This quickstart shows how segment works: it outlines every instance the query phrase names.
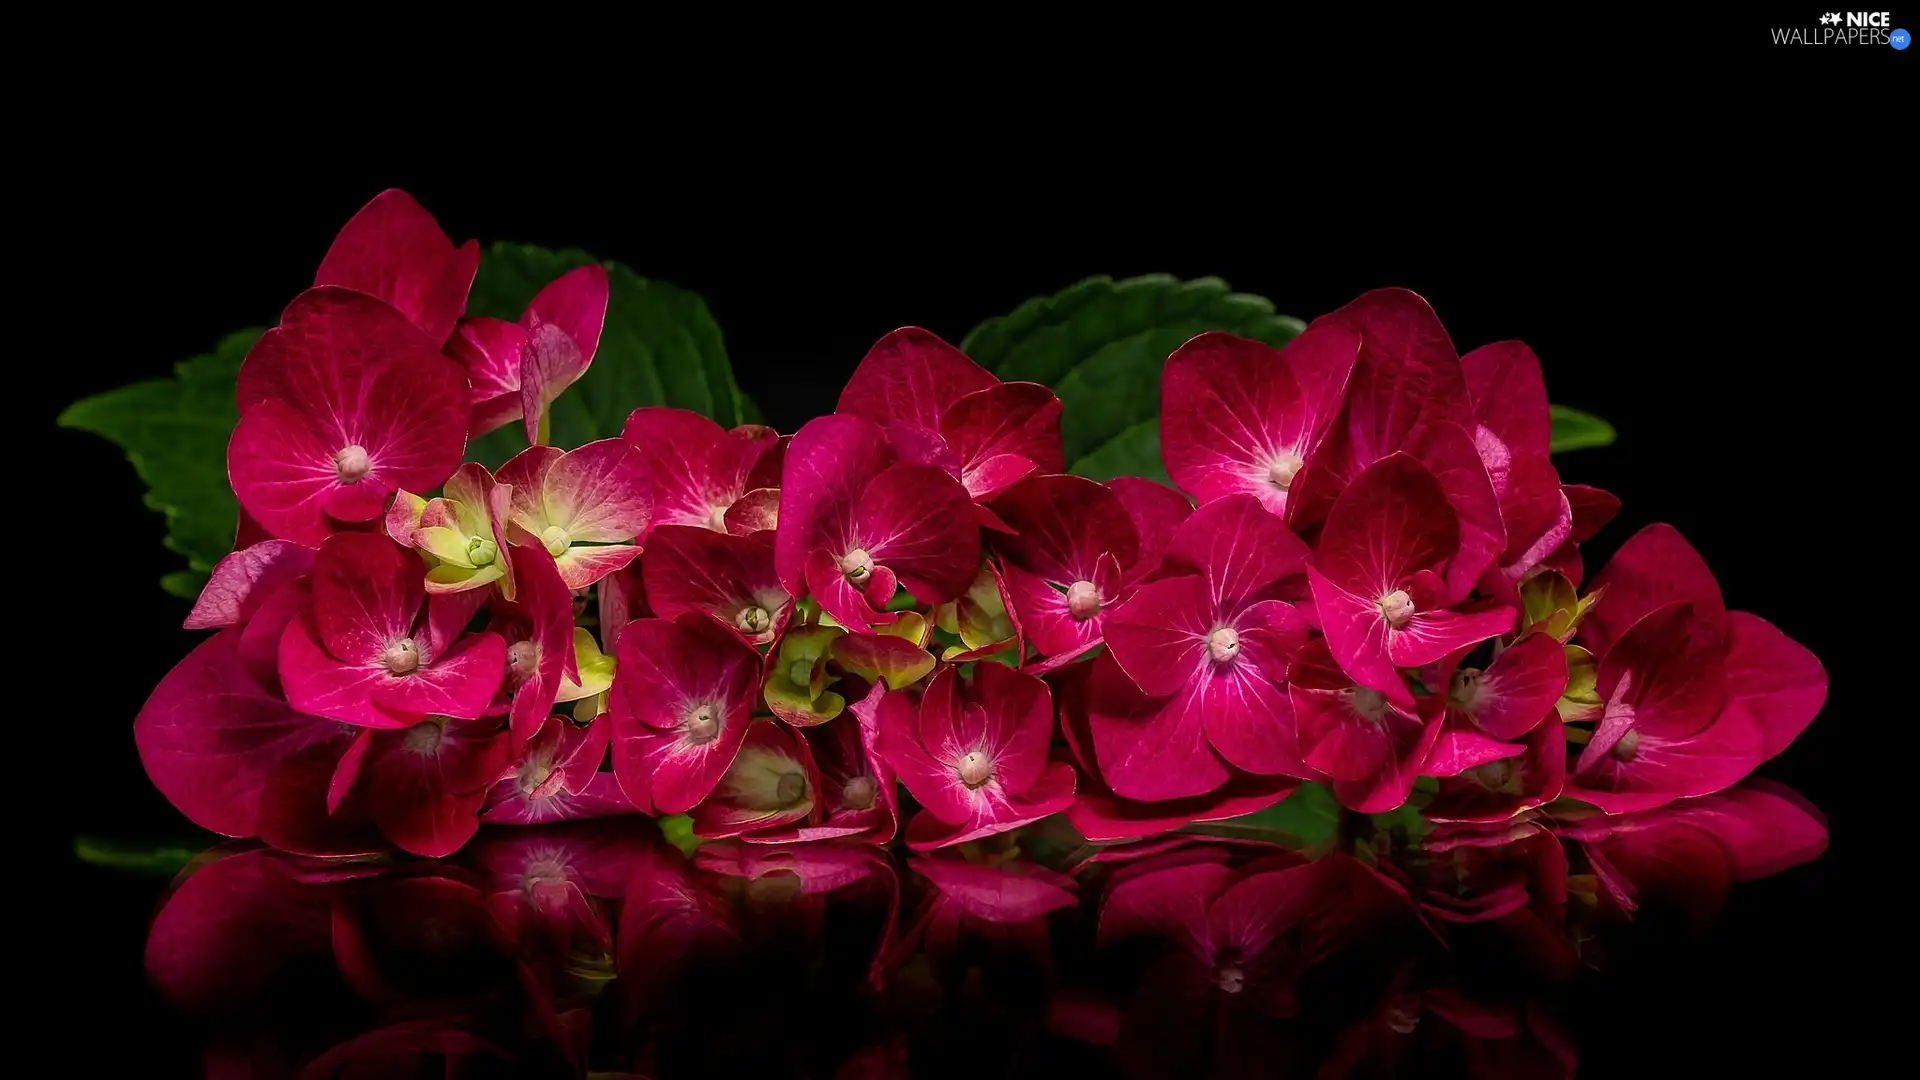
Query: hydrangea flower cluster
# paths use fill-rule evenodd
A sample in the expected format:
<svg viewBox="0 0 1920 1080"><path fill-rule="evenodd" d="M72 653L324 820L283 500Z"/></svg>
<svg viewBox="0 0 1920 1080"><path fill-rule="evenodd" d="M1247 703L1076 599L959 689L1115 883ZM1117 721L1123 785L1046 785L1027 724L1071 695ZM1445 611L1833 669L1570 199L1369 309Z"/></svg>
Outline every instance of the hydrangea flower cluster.
<svg viewBox="0 0 1920 1080"><path fill-rule="evenodd" d="M1406 290L1376 290L1317 320L1282 349L1215 331L1190 340L1168 358L1162 380L1161 445L1172 487L1139 477L1100 482L1063 473L1059 399L1045 386L1001 380L917 327L889 333L863 358L831 414L786 435L659 406L635 409L620 436L566 449L548 445L550 405L593 361L609 299L608 275L587 265L544 287L516 323L462 316L479 259L402 192L387 192L347 223L315 276L241 366L228 474L244 514L235 551L217 566L186 625L217 630L164 679L135 723L140 754L159 790L200 826L303 854L453 853L485 822L532 823L621 814L689 815L696 835L765 843L830 837L935 850L1062 815L1095 843L1143 837L1262 810L1310 780L1362 814L1413 805L1433 821L1494 824L1565 798L1620 815L1722 790L1786 747L1824 703L1825 673L1812 655L1757 616L1728 610L1702 558L1669 526L1645 528L1588 582L1580 548L1620 507L1609 493L1562 482L1549 456L1549 411L1538 360L1523 344L1502 342L1459 356L1429 305ZM518 420L531 445L495 471L463 459L468 440Z"/></svg>

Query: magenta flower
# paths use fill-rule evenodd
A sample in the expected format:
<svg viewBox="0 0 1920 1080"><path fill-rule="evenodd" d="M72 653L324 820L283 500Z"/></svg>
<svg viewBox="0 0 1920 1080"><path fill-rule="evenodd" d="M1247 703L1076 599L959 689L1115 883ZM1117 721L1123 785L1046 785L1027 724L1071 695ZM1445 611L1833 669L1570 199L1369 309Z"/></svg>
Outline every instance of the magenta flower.
<svg viewBox="0 0 1920 1080"><path fill-rule="evenodd" d="M879 753L878 707L889 691L883 686L878 686L837 718L802 733L818 772L820 819L817 824L798 824L785 829L764 829L751 839L771 842L847 839L882 845L889 843L898 831L898 797L894 773Z"/></svg>
<svg viewBox="0 0 1920 1080"><path fill-rule="evenodd" d="M1556 711L1554 706L1568 686L1568 667L1565 649L1557 639L1544 633L1532 633L1498 652L1485 670L1455 666L1464 653L1456 655L1441 674L1447 687L1447 716L1449 724L1463 731L1476 731L1497 740L1519 739Z"/></svg>
<svg viewBox="0 0 1920 1080"><path fill-rule="evenodd" d="M857 416L833 415L812 420L797 433L785 456L775 554L780 580L793 597L812 595L833 619L854 630L896 619L883 610L901 584L922 604L939 604L958 598L973 583L980 566L979 522L966 488L938 467L898 462L897 452L879 427Z"/></svg>
<svg viewBox="0 0 1920 1080"><path fill-rule="evenodd" d="M382 535L337 533L322 544L313 566L311 611L290 623L279 643L279 670L289 703L301 711L365 727L407 728L432 715L473 720L485 713L506 673L507 644L497 633L466 634L465 627L485 597L481 591L426 596L424 564Z"/></svg>
<svg viewBox="0 0 1920 1080"><path fill-rule="evenodd" d="M1093 670L1103 669L1102 693L1121 696L1123 704L1102 703L1103 711L1110 715L1127 707L1125 703L1139 700L1139 692L1116 667L1095 663L1066 667L1049 678L1060 705L1060 727L1078 776L1074 803L1064 813L1080 835L1098 844L1160 835L1197 822L1223 821L1259 811L1280 802L1299 785L1292 777L1268 777L1237 773L1221 787L1209 793L1188 798L1149 803L1120 797L1107 786L1096 751L1090 723Z"/></svg>
<svg viewBox="0 0 1920 1080"><path fill-rule="evenodd" d="M1428 694L1403 706L1377 690L1358 684L1335 662L1327 639L1317 639L1300 651L1290 670L1288 691L1297 728L1299 746L1307 765L1331 779L1336 798L1346 807L1365 813L1382 813L1404 804L1442 731L1443 698Z"/></svg>
<svg viewBox="0 0 1920 1080"><path fill-rule="evenodd" d="M1169 357L1162 374L1161 445L1169 477L1203 504L1236 493L1252 494L1275 514L1284 514L1292 482L1338 415L1360 345L1359 334L1342 324L1319 322L1278 351L1267 344L1216 331L1202 334L1185 343Z"/></svg>
<svg viewBox="0 0 1920 1080"><path fill-rule="evenodd" d="M338 288L316 288L300 295L250 351L239 373L237 395L241 417L228 447L228 474L243 509L274 536L317 547L331 530L329 520L352 523L378 518L394 490L426 491L443 484L459 465L465 444L465 378L458 365L440 355L436 346L396 310L368 296Z"/></svg>
<svg viewBox="0 0 1920 1080"><path fill-rule="evenodd" d="M1327 518L1309 574L1318 616L1333 656L1354 681L1380 693L1404 711L1413 708L1413 697L1398 669L1420 667L1440 660L1449 653L1511 629L1516 612L1508 607L1455 609L1479 573L1456 576L1453 571L1467 544L1466 535L1441 483L1423 464L1397 453L1368 466L1342 493Z"/></svg>
<svg viewBox="0 0 1920 1080"><path fill-rule="evenodd" d="M434 858L450 856L475 835L488 790L511 761L510 736L504 725L494 719L465 720L436 714L402 730L364 730L331 783L335 791L350 791L357 781L364 784L364 797L374 822L393 845L413 854Z"/></svg>
<svg viewBox="0 0 1920 1080"><path fill-rule="evenodd" d="M1104 624L1110 656L1146 697L1127 704L1124 694L1110 692L1097 660L1091 727L1106 782L1125 798L1154 802L1198 796L1218 789L1230 776L1228 765L1266 775L1307 776L1294 743L1292 717L1284 686L1288 660L1306 639L1307 627L1297 610L1280 596L1296 596L1310 553L1305 545L1251 495L1229 495L1200 507L1179 527L1167 550L1163 576L1140 587Z"/></svg>
<svg viewBox="0 0 1920 1080"><path fill-rule="evenodd" d="M580 590L633 561L641 551L632 541L647 530L651 511L639 456L621 439L604 439L567 451L545 446L531 446L501 467L497 480L512 487L511 523L514 543L541 546L553 556L569 589Z"/></svg>
<svg viewBox="0 0 1920 1080"><path fill-rule="evenodd" d="M1507 821L1527 810L1546 805L1563 795L1568 766L1564 724L1551 709L1537 726L1513 742L1496 742L1482 737L1465 746L1448 738L1454 733L1451 718L1422 770L1426 775L1439 777L1437 793L1421 811L1429 820L1490 824Z"/></svg>
<svg viewBox="0 0 1920 1080"><path fill-rule="evenodd" d="M1100 643L1106 614L1122 601L1124 586L1152 568L1141 563L1139 535L1125 503L1111 490L1094 481L1067 475L1030 476L996 498L991 509L1014 533L996 535L992 543L1003 558L1002 579L1023 632L1039 653L1059 663L1083 654Z"/></svg>
<svg viewBox="0 0 1920 1080"><path fill-rule="evenodd" d="M472 239L456 248L435 220L417 201L401 189L388 189L371 200L340 230L322 261L313 285L342 287L374 297L401 313L437 348L448 339L464 309L480 260L479 245Z"/></svg>
<svg viewBox="0 0 1920 1080"><path fill-rule="evenodd" d="M887 430L903 460L940 467L961 481L974 500L985 502L1029 474L1065 471L1059 428L1062 404L1049 388L1028 382L1002 383L948 343L921 328L909 327L894 331L875 344L856 369L839 400L836 413L863 417Z"/></svg>
<svg viewBox="0 0 1920 1080"><path fill-rule="evenodd" d="M498 606L490 629L507 642L505 657L506 677L499 690L508 698L511 729L515 747L524 744L543 728L562 688L563 679L579 681L580 673L575 652L572 596L551 556L539 547L511 547L509 561L516 566L521 586L518 603Z"/></svg>
<svg viewBox="0 0 1920 1080"><path fill-rule="evenodd" d="M549 716L517 760L489 787L480 820L484 823L527 825L634 813L637 809L620 790L615 773L598 770L608 753L611 725L602 720L583 726L559 716Z"/></svg>
<svg viewBox="0 0 1920 1080"><path fill-rule="evenodd" d="M512 489L499 482L481 465L469 463L462 465L448 481L441 496L424 501L406 491L399 492L384 520L388 536L404 546L421 550L433 558L425 584L429 593L459 592L499 583L501 595L510 602L517 595L513 561L506 557Z"/></svg>
<svg viewBox="0 0 1920 1080"><path fill-rule="evenodd" d="M1579 641L1600 658L1596 690L1605 707L1567 782L1567 794L1614 814L1652 808L1677 799L1710 794L1726 788L1781 751L1809 724L1825 701L1827 678L1819 660L1770 624L1748 613L1726 611L1717 583L1690 545L1670 526L1652 524L1630 539L1593 583L1607 592L1580 628Z"/></svg>
<svg viewBox="0 0 1920 1080"><path fill-rule="evenodd" d="M661 814L685 813L701 802L720 782L744 746L758 694L762 659L755 649L704 615L688 614L676 620L649 618L632 621L622 629L615 652L617 669L607 720L612 721L613 763L622 789L636 806Z"/></svg>
<svg viewBox="0 0 1920 1080"><path fill-rule="evenodd" d="M217 563L183 625L188 630L234 626L247 623L274 592L291 581L304 577L313 566L314 550L289 541L269 539L234 551Z"/></svg>
<svg viewBox="0 0 1920 1080"><path fill-rule="evenodd" d="M463 320L447 351L466 368L471 383L469 435L476 438L519 418L530 444L537 446L548 442L548 408L557 397L584 374L592 362L601 335L609 297L609 280L604 267L589 264L569 271L542 288L526 308L517 324L481 317Z"/></svg>
<svg viewBox="0 0 1920 1080"><path fill-rule="evenodd" d="M783 839L792 828L819 824L821 780L805 739L799 731L770 719L753 720L737 755L712 792L691 810L693 833L708 839L739 837L755 842L763 830L774 840Z"/></svg>
<svg viewBox="0 0 1920 1080"><path fill-rule="evenodd" d="M772 642L785 626L792 601L775 570L773 534L762 532L742 537L690 525L665 524L651 531L641 563L646 592L655 615L671 619L689 611L710 614L755 645Z"/></svg>
<svg viewBox="0 0 1920 1080"><path fill-rule="evenodd" d="M1551 434L1549 406L1539 361L1528 346L1511 340L1484 346L1462 357L1461 366L1473 412L1470 434L1499 500L1507 543L1499 561L1500 573L1509 582L1517 581L1566 542L1573 531L1572 506L1548 457Z"/></svg>
<svg viewBox="0 0 1920 1080"><path fill-rule="evenodd" d="M924 809L908 825L907 844L917 850L929 850L1005 832L1063 810L1072 803L1075 778L1071 766L1047 760L1053 726L1053 700L1044 682L996 663L981 662L964 686L955 667L943 667L926 691L916 711L907 695L890 692L880 701L879 714L879 752Z"/></svg>
<svg viewBox="0 0 1920 1080"><path fill-rule="evenodd" d="M721 532L751 533L748 524L758 525L770 500L777 505L777 494L768 495L780 485L780 438L769 427L743 426L730 431L697 412L661 407L635 409L626 422L622 437L638 451L641 460L640 477L653 508L653 523L693 525ZM729 523L730 511L745 499L737 524Z"/></svg>

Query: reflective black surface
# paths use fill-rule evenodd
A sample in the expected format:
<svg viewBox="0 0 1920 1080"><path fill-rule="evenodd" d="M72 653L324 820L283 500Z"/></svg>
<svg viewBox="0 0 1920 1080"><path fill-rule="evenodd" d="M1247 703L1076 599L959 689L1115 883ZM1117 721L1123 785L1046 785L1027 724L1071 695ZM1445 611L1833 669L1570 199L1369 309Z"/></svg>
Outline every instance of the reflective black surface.
<svg viewBox="0 0 1920 1080"><path fill-rule="evenodd" d="M163 1036L143 1048L142 1071L230 1076L1057 1076L1476 1076L1661 1075L1737 1064L1755 1045L1768 996L1796 993L1795 945L1784 939L1761 970L1723 952L1720 919L1752 897L1763 911L1818 887L1825 819L1790 790L1762 782L1626 819L1539 815L1487 830L1351 817L1305 850L1269 839L1186 834L1099 850L1066 846L1050 828L923 857L831 843L781 846L709 842L687 857L641 817L485 832L454 861L318 862L239 843L206 850L167 887L144 939L145 1010Z"/></svg>

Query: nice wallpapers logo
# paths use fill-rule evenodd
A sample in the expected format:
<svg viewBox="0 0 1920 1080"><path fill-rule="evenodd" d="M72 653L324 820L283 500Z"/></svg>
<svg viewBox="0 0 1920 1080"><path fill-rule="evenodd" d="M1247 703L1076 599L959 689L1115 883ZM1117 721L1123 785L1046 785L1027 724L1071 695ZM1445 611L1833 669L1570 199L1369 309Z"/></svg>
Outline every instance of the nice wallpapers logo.
<svg viewBox="0 0 1920 1080"><path fill-rule="evenodd" d="M1828 12L1818 16L1816 27L1775 28L1771 31L1774 43L1798 45L1890 45L1896 50L1904 50L1910 43L1910 34L1903 29L1892 28L1889 12Z"/></svg>

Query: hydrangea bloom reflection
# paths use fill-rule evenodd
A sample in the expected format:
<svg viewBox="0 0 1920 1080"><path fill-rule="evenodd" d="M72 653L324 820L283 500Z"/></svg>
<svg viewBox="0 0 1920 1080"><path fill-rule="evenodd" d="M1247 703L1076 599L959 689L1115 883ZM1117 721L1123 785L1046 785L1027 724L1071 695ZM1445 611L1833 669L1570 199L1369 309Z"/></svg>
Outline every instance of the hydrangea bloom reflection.
<svg viewBox="0 0 1920 1080"><path fill-rule="evenodd" d="M1167 484L1064 475L1061 401L1042 385L1002 380L924 329L890 332L860 362L831 414L791 435L656 405L632 410L618 436L547 446L556 398L616 351L620 293L600 267L573 268L539 290L516 323L460 315L475 265L410 197L390 191L358 214L241 368L227 472L243 511L242 546L218 564L186 625L219 631L162 681L134 725L153 782L199 825L311 855L360 854L386 845L443 856L489 823L684 813L695 835L762 844L831 837L932 851L1069 823L1096 844L1166 834L1329 797L1364 815L1410 807L1433 822L1490 827L1565 804L1629 817L1724 790L1786 747L1824 704L1825 674L1816 658L1757 616L1727 610L1706 563L1668 526L1643 529L1583 591L1582 547L1620 506L1610 494L1560 482L1539 360L1513 341L1458 355L1431 308L1406 290L1376 290L1317 320L1282 350L1212 331L1168 358L1160 387ZM461 458L466 441L517 420L533 444L492 470Z"/></svg>

